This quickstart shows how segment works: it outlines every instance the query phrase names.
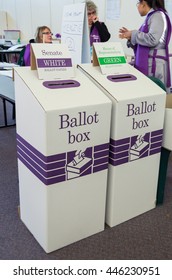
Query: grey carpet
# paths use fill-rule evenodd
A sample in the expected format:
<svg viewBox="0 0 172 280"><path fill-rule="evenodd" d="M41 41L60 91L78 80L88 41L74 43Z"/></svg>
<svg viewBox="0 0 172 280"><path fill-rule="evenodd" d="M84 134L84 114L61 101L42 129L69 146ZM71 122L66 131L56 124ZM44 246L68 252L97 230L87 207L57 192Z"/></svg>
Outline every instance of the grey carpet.
<svg viewBox="0 0 172 280"><path fill-rule="evenodd" d="M7 128L0 128L0 260L28 260L92 260L128 260L126 259L143 260L149 259L151 260L172 260L172 169L172 156L170 156L165 191L164 203L156 208L113 228L106 227L104 231L100 233L87 238L48 254L47 255L21 221L18 214L19 197L18 188L17 161L16 156L16 127L9 127ZM2 108L0 103L0 122L2 122Z"/></svg>

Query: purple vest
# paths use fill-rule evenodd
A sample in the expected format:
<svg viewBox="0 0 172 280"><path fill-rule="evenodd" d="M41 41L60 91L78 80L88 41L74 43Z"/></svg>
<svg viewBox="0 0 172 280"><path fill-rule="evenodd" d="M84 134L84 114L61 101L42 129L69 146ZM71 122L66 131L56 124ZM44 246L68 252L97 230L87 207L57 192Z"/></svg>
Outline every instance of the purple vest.
<svg viewBox="0 0 172 280"><path fill-rule="evenodd" d="M24 60L25 66L30 66L30 45L29 43L26 47L24 54Z"/></svg>
<svg viewBox="0 0 172 280"><path fill-rule="evenodd" d="M169 87L171 85L170 70L169 54L168 45L170 40L171 34L171 24L170 20L168 16L162 9L158 9L148 14L148 15L146 18L145 23L141 26L139 30L143 32L148 33L148 20L150 16L154 13L158 11L162 11L165 14L167 22L168 28L168 32L166 40L166 43L165 56L161 56L157 55L157 49L154 49L153 55L151 57L149 54L150 48L145 46L140 45L138 44L135 48L134 53L135 51L135 65L134 63L135 68L136 68L144 74L148 76L148 59L151 58L152 58L152 70L153 76L155 76L156 66L156 58L164 59L167 63L167 85L165 86Z"/></svg>
<svg viewBox="0 0 172 280"><path fill-rule="evenodd" d="M90 46L92 46L94 42L100 42L100 40L101 42L100 37L97 29L94 25L93 29L90 34Z"/></svg>

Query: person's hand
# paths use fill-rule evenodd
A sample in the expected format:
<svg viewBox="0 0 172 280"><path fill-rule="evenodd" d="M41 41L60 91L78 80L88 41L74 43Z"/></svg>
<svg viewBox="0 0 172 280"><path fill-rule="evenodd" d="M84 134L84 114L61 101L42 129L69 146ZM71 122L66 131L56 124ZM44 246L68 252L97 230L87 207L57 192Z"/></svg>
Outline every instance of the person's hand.
<svg viewBox="0 0 172 280"><path fill-rule="evenodd" d="M96 16L92 19L93 23L94 23L100 20L99 19L97 16Z"/></svg>
<svg viewBox="0 0 172 280"><path fill-rule="evenodd" d="M130 30L126 29L128 28L123 27L119 29L119 33L124 33Z"/></svg>
<svg viewBox="0 0 172 280"><path fill-rule="evenodd" d="M132 31L131 31L124 27L123 27L119 29L119 38L124 39L130 40L131 38Z"/></svg>

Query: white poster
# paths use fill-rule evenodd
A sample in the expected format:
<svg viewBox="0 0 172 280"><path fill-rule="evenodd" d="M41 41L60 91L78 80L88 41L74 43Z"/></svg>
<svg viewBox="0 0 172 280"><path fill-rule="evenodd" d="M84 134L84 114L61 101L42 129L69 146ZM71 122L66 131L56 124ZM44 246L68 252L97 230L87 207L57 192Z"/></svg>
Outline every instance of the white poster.
<svg viewBox="0 0 172 280"><path fill-rule="evenodd" d="M111 20L118 20L120 17L120 5L121 7L120 2L122 1L118 0L106 0L106 19Z"/></svg>
<svg viewBox="0 0 172 280"><path fill-rule="evenodd" d="M85 3L81 3L77 4L65 5L63 11L62 27L61 42L67 44L72 58L73 64L88 63L91 61L90 56L90 42L89 37L88 22Z"/></svg>

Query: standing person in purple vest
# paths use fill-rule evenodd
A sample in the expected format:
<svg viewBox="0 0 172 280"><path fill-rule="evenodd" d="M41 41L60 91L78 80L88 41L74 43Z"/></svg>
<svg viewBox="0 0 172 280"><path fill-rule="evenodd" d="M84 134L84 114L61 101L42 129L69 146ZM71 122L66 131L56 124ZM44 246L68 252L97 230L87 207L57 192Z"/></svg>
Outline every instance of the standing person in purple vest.
<svg viewBox="0 0 172 280"><path fill-rule="evenodd" d="M139 30L129 30L123 26L119 31L119 36L122 40L124 38L128 40L126 46L134 48L135 58L134 66L144 74L148 76L152 76L162 81L166 86L168 92L171 85L170 71L169 52L168 47L171 35L171 23L168 15L165 8L164 0L139 0L137 3L137 7L139 12L141 16L146 16L145 20L143 24Z"/></svg>
<svg viewBox="0 0 172 280"><path fill-rule="evenodd" d="M91 47L94 42L105 42L109 40L111 35L110 34L104 22L100 22L98 17L97 14L97 6L93 3L95 2L90 1L86 1L87 12L88 18L88 22L90 30L90 45Z"/></svg>

